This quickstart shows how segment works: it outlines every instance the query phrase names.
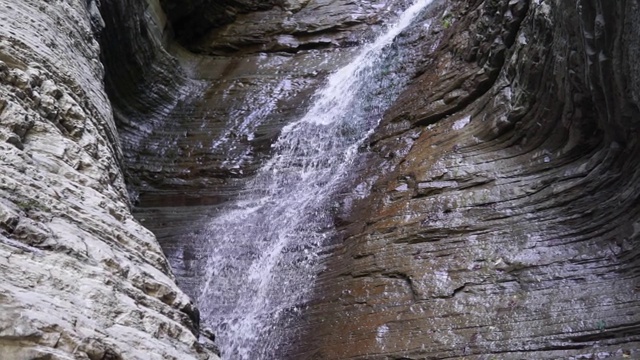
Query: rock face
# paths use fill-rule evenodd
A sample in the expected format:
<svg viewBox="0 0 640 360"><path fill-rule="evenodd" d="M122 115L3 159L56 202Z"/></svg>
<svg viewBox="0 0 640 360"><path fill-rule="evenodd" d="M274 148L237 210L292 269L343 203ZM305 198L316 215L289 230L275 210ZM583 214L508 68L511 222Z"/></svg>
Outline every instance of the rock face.
<svg viewBox="0 0 640 360"><path fill-rule="evenodd" d="M124 154L128 184L137 200L136 217L156 234L172 264L183 288L192 296L198 295L200 269L198 265L204 255L198 241L206 229L206 219L218 211L220 205L237 195L246 181L270 153L270 147L284 125L303 114L314 90L325 80L327 75L349 61L357 51L356 43L367 38L401 7L406 6L405 2L371 1L347 4L337 1L310 1L293 10L280 7L238 15L236 21L211 30L183 45L200 53L194 53L175 43L166 40L165 49L151 46L142 40L145 33L154 34L157 30L140 30L135 20L129 20L132 8L142 14L152 12L134 1L101 5L102 13L108 25L102 37L102 47L110 48L108 44L126 44L105 55L107 90L113 102ZM160 29L167 24L179 34L181 23L172 16L154 21ZM129 35L108 33L109 21L131 28ZM295 32L280 25L290 17L306 25ZM288 39L297 45L283 47L274 43L278 39ZM167 10L178 3L165 2ZM316 42L320 35L330 40ZM358 39L351 42L334 39ZM257 33L256 28L270 30Z"/></svg>
<svg viewBox="0 0 640 360"><path fill-rule="evenodd" d="M401 41L415 55L402 66L416 77L385 116L346 194L353 188L372 188L369 197L337 199L335 219L340 235L328 245L327 269L319 275L314 300L304 306L304 320L293 329L297 336L278 359L475 359L640 358L639 144L640 104L640 4L634 0L548 0L451 0L433 5L429 28L419 24ZM218 359L211 350L197 342L199 314L187 296L177 288L167 262L153 234L131 216L129 196L137 202L136 217L159 237L185 291L197 296L201 254L199 241L209 215L235 194L270 153L270 146L286 122L303 113L311 94L331 72L353 57L356 46L406 2L322 0L296 1L215 0L0 1L0 276L0 359Z"/></svg>
<svg viewBox="0 0 640 360"><path fill-rule="evenodd" d="M634 358L640 353L638 259L637 142L639 69L633 60L638 54L638 2L566 1L487 0L446 2L434 7L438 20L425 35L419 26L403 45L412 47L415 54L406 67L416 67L416 78L388 113L371 140L372 155L367 156L352 187L373 187L369 198L355 202L347 196L335 219L342 235L331 244L333 251L326 271L319 275L315 300L308 304L302 334L281 358L311 359L539 358ZM199 56L174 45L171 50L183 69L180 76L161 76L177 82L170 105L155 114L143 103L156 94L152 86L139 90L140 108L129 106L132 96L123 96L119 108L129 178L140 193L138 215L160 238L186 290L197 295L200 252L197 240L206 229L205 219L237 191L265 157L281 126L301 111L297 107L330 71L350 57L350 47L368 34L367 25L377 21L380 4L316 1L292 3L215 2L226 11L208 15L206 1L192 1L168 18L181 44ZM178 3L165 1L166 9Z"/></svg>
<svg viewBox="0 0 640 360"><path fill-rule="evenodd" d="M227 53L255 51L271 52L276 51L295 52L302 49L306 49L358 43L364 39L359 33L387 17L388 12L407 2L401 1L394 3L382 0L368 0L357 2L346 0L201 0L178 1L172 0L163 0L162 3L168 14L178 40L197 53Z"/></svg>
<svg viewBox="0 0 640 360"><path fill-rule="evenodd" d="M155 30L140 26L130 15L131 8L151 16L161 10L142 7L139 1L107 2L100 7L110 29L123 24L132 31L113 34L106 31L102 39L104 48L117 43L113 51L105 55L108 94L113 101L131 185L139 192L142 207L162 205L212 205L224 201L237 190L237 179L251 174L264 156L268 155L269 147L287 121L301 114L306 107L308 98L329 73L344 64L354 53L353 45L366 38L404 2L366 1L359 5L317 0L298 5L295 11L283 5L271 10L247 12L251 9L271 6L263 2L247 2L242 7L247 13L234 22L207 32L184 46L202 53L195 54L172 42L165 42L165 48L152 46L144 38L168 26L180 33L182 16L203 17L205 8L217 13L217 6L233 6L223 2L200 1L176 2L167 0L163 3L167 9L182 9L170 14L168 20L156 15ZM281 24L289 20L299 24L295 31ZM207 28L224 24L211 20ZM345 38L360 39L342 42L331 40ZM188 17L191 29L198 20ZM316 32L324 34L325 40L319 40ZM234 7L246 2L233 2Z"/></svg>
<svg viewBox="0 0 640 360"><path fill-rule="evenodd" d="M308 336L294 358L335 359L431 359L454 358L484 359L633 358L640 356L639 203L637 186L639 174L637 130L640 123L637 64L640 7L637 1L619 1L614 5L601 1L451 1L443 32L435 34L436 51L426 54L423 71L389 112L371 142L377 157L366 169L378 169L362 176L374 182L372 195L342 219L343 240L317 285L318 300L308 309Z"/></svg>
<svg viewBox="0 0 640 360"><path fill-rule="evenodd" d="M110 106L102 81L104 73L96 35L105 25L95 2L22 0L17 1L1 0L0 5L0 272L0 359L218 359L216 355L198 342L198 313L191 301L175 284L171 270L154 236L133 218L121 170L122 154Z"/></svg>

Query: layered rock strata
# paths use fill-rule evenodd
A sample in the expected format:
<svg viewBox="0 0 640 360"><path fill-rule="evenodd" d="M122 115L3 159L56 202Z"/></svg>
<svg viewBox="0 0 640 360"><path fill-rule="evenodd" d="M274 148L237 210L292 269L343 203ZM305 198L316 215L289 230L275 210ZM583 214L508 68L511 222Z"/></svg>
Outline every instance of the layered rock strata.
<svg viewBox="0 0 640 360"><path fill-rule="evenodd" d="M122 154L113 118L102 80L104 74L96 33L110 23L100 16L96 2L73 1L1 0L0 8L0 276L0 359L219 359L197 341L198 314L190 299L175 285L171 270L153 234L133 218L121 168Z"/></svg>
<svg viewBox="0 0 640 360"><path fill-rule="evenodd" d="M255 171L284 124L303 113L309 97L326 76L349 60L355 52L352 46L372 35L383 21L391 16L405 2L366 1L359 5L337 1L330 2L317 0L299 4L295 11L283 5L271 10L248 12L252 7L244 7L246 22L239 15L236 21L219 28L221 24L210 19L206 28L213 28L184 46L197 50L192 43L201 43L201 54L194 54L176 43L165 41L159 46L143 39L158 30L142 26L131 15L130 8L142 18L152 12L134 1L102 4L102 14L116 24L126 24L127 32L102 36L103 46L115 49L105 57L108 91L114 104L131 185L139 192L142 207L173 205L213 205L224 201L238 191L238 178L244 178ZM168 26L178 33L182 32L182 16L192 28L210 8L215 10L227 2L191 1L186 4L165 1L166 9L182 9L153 22L161 29ZM274 38L291 36L296 43L317 33L337 38L352 37L359 40L347 43L332 42L322 45L308 43L290 48L268 47ZM268 12L285 10L299 23L307 24L293 30L281 26L287 19L284 12L275 15ZM223 55L216 55L216 49L223 43L230 47ZM250 45L244 40L252 36L257 46Z"/></svg>
<svg viewBox="0 0 640 360"><path fill-rule="evenodd" d="M638 126L640 122L637 66L640 5L635 1L492 1L453 1L442 17L442 32L433 34L434 52L425 54L423 73L417 77L390 111L371 141L376 158L362 170L361 181L374 183L370 197L339 216L343 237L317 286L317 300L308 308L308 336L302 339L303 347L290 358L337 359L574 359L635 358L640 356L639 197Z"/></svg>
<svg viewBox="0 0 640 360"><path fill-rule="evenodd" d="M346 0L286 0L282 1L264 0L242 0L238 1L222 0L197 0L182 2L171 0L162 0L178 40L194 52L208 54L228 54L240 52L288 52L293 53L306 49L331 48L338 46L348 46L360 43L365 39L361 33L370 33L371 27L379 24L399 7L406 7L407 1L368 0L357 2Z"/></svg>
<svg viewBox="0 0 640 360"><path fill-rule="evenodd" d="M323 83L327 75L348 62L358 51L357 45L379 30L406 2L376 1L354 2L314 0L295 5L267 5L268 9L245 7L231 18L222 22L207 20L202 34L187 41L179 35L197 25L205 13L203 7L214 9L218 6L209 2L190 2L193 6L170 1L163 2L169 17L159 16L153 23L160 29L166 27L177 34L180 44L160 35L157 45L143 40L147 34L158 33L157 29L141 27L133 14L141 19L161 12L140 5L135 1L102 4L103 18L132 30L127 33L110 34L107 27L101 39L103 47L111 48L109 44L121 44L105 57L108 93L113 102L124 153L127 178L133 197L137 199L136 217L157 235L185 291L194 296L198 294L200 267L204 255L200 241L206 237L206 221L219 211L219 207L239 194L247 180L270 155L271 147L283 126L304 114L314 90ZM291 46L277 46L278 39L288 39ZM288 22L299 24L293 28L282 25Z"/></svg>
<svg viewBox="0 0 640 360"><path fill-rule="evenodd" d="M451 0L428 30L417 25L406 41L416 54L405 66L418 73L371 139L372 154L365 157L352 185L373 188L366 200L345 197L335 219L342 235L331 243L332 255L318 281L315 300L307 305L305 322L292 331L301 334L280 358L308 359L397 359L462 358L479 359L634 358L640 356L638 156L637 132L640 121L639 10L638 1L621 1ZM157 1L49 2L0 0L0 265L1 272L0 357L12 359L216 359L212 353L197 342L197 310L175 285L168 265L152 234L131 217L120 164L124 162L133 197L139 192L139 217L162 238L187 290L196 293L198 242L207 214L236 193L260 163L283 124L303 111L303 103L328 73L350 58L355 44L392 11L387 2L305 1L266 2L190 0L166 18ZM100 46L107 69L106 81L125 151L121 152L110 107L101 81ZM166 0L164 9L175 9L176 2ZM172 30L181 44L171 41Z"/></svg>

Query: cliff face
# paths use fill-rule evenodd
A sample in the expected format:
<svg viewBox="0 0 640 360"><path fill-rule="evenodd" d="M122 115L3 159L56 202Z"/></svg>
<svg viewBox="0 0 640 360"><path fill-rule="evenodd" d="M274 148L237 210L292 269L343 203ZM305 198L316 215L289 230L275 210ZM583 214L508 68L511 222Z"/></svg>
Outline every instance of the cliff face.
<svg viewBox="0 0 640 360"><path fill-rule="evenodd" d="M305 333L283 358L390 358L499 357L503 358L624 357L638 353L637 204L637 175L638 69L632 59L637 55L637 2L623 0L612 7L597 1L491 1L451 1L433 10L439 13L427 34L418 26L403 42L415 53L406 66L416 66L418 75L388 113L371 140L373 153L359 171L360 187L374 187L369 198L357 201L346 196L336 217L341 233L325 272L319 276L315 299L306 309ZM282 123L296 115L294 107L323 77L308 71L316 63L296 60L307 55L305 41L328 54L347 53L354 29L339 21L331 25L300 26L307 5L293 10L266 3L254 13L255 4L219 3L229 9L224 18L208 18L203 11L180 14L173 20L177 35L189 33L190 20L201 25L181 43L201 56L190 59L195 79L205 80L206 100L185 101L172 112L171 120L208 119L200 124L182 122L175 129L190 129L174 141L175 157L147 156L150 166L131 160L133 174L152 174L166 183L143 180L140 215L160 235L187 289L196 293L201 261L199 239L207 224L194 224L200 215L216 212L216 205L235 195L245 178L265 156ZM211 156L203 133L231 135L221 123L256 113L269 118L256 138L233 142L242 150L221 147ZM294 96L271 85L296 78ZM224 162L241 156L248 160L235 168L225 168ZM190 175L176 178L165 170L187 168ZM321 11L335 12L341 2L331 2ZM263 102L267 93L275 94L276 102ZM183 165L194 160L193 154L201 154L196 165ZM161 202L169 192L172 204ZM276 69L285 76L267 75Z"/></svg>
<svg viewBox="0 0 640 360"><path fill-rule="evenodd" d="M638 126L640 122L637 67L639 2L635 1L514 1L450 1L446 26L433 40L436 50L425 54L423 73L417 77L386 116L371 142L377 157L364 169L363 180L373 182L373 194L342 218L343 240L317 285L318 300L309 306L309 341L294 358L351 359L498 358L502 359L631 358L640 356L638 201Z"/></svg>
<svg viewBox="0 0 640 360"><path fill-rule="evenodd" d="M329 74L352 59L361 43L372 36L406 2L368 1L358 3L336 0L261 6L258 12L236 2L208 2L202 7L240 6L233 17L221 22L208 19L201 35L186 41L179 36L201 21L205 12L177 2L164 1L166 9L181 8L166 19L155 21L171 28L181 42L166 41L165 48L149 47L139 40L148 30L138 31L138 22L130 20L130 8L136 8L135 1L125 6L102 5L103 17L113 19L113 26L125 24L133 30L129 38L107 34L102 37L103 47L119 43L114 53L106 54L107 90L113 102L124 153L125 170L132 194L137 200L136 217L156 234L172 264L183 288L192 296L198 295L204 254L202 247L207 219L229 200L235 198L264 160L270 156L271 146L284 125L303 114L313 93Z"/></svg>
<svg viewBox="0 0 640 360"><path fill-rule="evenodd" d="M339 236L327 245L327 268L318 277L313 301L303 305L304 319L289 330L294 334L278 359L394 359L465 358L478 359L635 358L640 356L639 203L638 126L640 122L640 3L634 0L550 0L452 0L437 2L424 20L398 41L412 53L398 67L415 78L385 116L370 140L370 149L334 210ZM153 0L76 1L0 0L0 276L0 359L217 359L198 339L198 311L177 285L154 235L131 216L129 197L136 201L136 217L160 239L185 292L197 296L204 255L201 250L208 216L237 194L266 157L284 124L302 114L312 92L337 68L351 59L362 40L367 39L405 2L320 0L299 1ZM350 195L355 188L372 188L367 198Z"/></svg>
<svg viewBox="0 0 640 360"><path fill-rule="evenodd" d="M403 2L369 1L358 3L347 1L312 1L291 9L282 6L237 15L235 21L208 31L188 42L168 43L166 47L174 62L166 62L167 52L148 51L136 38L124 39L107 35L102 37L102 46L109 49L109 43L130 44L118 48L119 53L105 59L108 92L113 102L124 151L126 171L132 192L138 199L136 217L156 234L172 264L181 286L190 296L198 297L205 280L208 243L212 241L207 222L228 200L236 197L259 167L271 154L271 146L283 126L302 115L314 90L325 80L328 74L346 63L357 53L359 44L368 38L400 8L407 6ZM220 327L218 338L228 358L242 358L224 345L245 341L246 332L234 336L222 329L225 324L239 320L203 307L207 322ZM253 340L269 356L282 339L273 333L263 338ZM129 7L118 8L105 3L102 7L104 17L125 19L130 16ZM172 17L168 17L174 32L181 33L181 23ZM224 299L211 307L234 308L232 301ZM223 289L227 286L215 280L213 285ZM200 16L203 12L195 11L192 16ZM113 20L119 25L127 21ZM129 25L136 30L136 21ZM286 329L273 332L287 333Z"/></svg>
<svg viewBox="0 0 640 360"><path fill-rule="evenodd" d="M104 74L96 34L106 26L95 2L66 1L46 2L35 0L14 1L2 0L0 6L0 272L0 359L218 359L215 355L197 342L197 312L190 300L175 284L170 268L153 234L132 218L121 168L122 154L113 118L102 80Z"/></svg>

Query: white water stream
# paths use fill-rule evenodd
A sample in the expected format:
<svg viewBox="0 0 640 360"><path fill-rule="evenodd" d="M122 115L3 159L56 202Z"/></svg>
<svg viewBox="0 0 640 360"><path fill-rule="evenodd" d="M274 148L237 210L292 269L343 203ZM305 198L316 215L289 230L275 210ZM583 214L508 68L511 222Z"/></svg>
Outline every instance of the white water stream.
<svg viewBox="0 0 640 360"><path fill-rule="evenodd" d="M394 61L389 45L432 0L419 0L403 13L396 24L390 27L373 42L364 46L359 55L349 64L330 76L326 85L313 96L311 108L304 117L286 126L272 148L273 157L264 164L239 198L227 206L208 226L206 274L198 301L205 324L214 328L224 359L275 359L279 340L288 329L282 329L284 318L298 312L312 290L314 278L320 269L318 253L326 239L333 234L332 211L335 194L348 174L358 153L358 149L378 122L382 113L395 98L406 79L386 70L385 61Z"/></svg>

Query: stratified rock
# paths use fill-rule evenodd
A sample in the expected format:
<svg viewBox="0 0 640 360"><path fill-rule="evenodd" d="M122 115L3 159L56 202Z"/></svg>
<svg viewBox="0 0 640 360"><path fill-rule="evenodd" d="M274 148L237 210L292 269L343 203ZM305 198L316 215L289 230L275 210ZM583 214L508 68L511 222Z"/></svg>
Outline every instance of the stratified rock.
<svg viewBox="0 0 640 360"><path fill-rule="evenodd" d="M202 252L200 240L205 236L207 218L216 213L221 205L235 197L271 152L271 146L285 124L303 115L309 105L309 98L329 74L348 62L359 50L351 44L332 39L366 39L378 28L364 25L366 21L384 23L405 2L393 2L384 7L374 1L359 5L338 0L330 1L320 0L304 1L286 11L281 8L251 11L234 17L234 23L211 29L200 38L195 38L188 44L192 49L197 41L202 47L199 54L191 53L162 34L162 30L170 21L176 27L176 15L167 10L168 19L156 14L162 13L135 0L117 2L104 2L101 7L107 27L100 36L106 71L107 92L112 102L123 148L126 178L133 197L137 200L136 217L157 236L169 258L181 285L189 295L197 295L201 260L206 254ZM293 17L305 30L291 35L293 30L279 25ZM145 16L156 20L138 25Z"/></svg>
<svg viewBox="0 0 640 360"><path fill-rule="evenodd" d="M278 51L295 52L306 49L319 49L351 46L361 44L371 37L372 31L384 19L388 18L391 12L408 2L403 1L390 4L385 0L371 0L356 2L348 0L310 0L303 3L296 3L295 7L289 6L282 6L263 11L257 11L236 16L233 22L213 29L197 39L190 42L189 48L199 53L219 54L257 52L273 52Z"/></svg>
<svg viewBox="0 0 640 360"><path fill-rule="evenodd" d="M154 236L132 217L121 169L122 155L109 103L102 84L104 71L99 59L100 49L94 33L105 27L105 21L96 10L96 3L80 1L0 0L0 358L9 360L32 359L213 359L219 358L197 342L197 325L185 309L192 307L190 299L176 286L168 264Z"/></svg>
<svg viewBox="0 0 640 360"><path fill-rule="evenodd" d="M190 14L190 8L211 6L207 1L180 2L181 10L165 18L161 10L136 0L102 3L101 10L107 26L100 36L106 70L107 93L112 101L124 151L128 182L140 195L140 202L145 206L170 205L211 205L224 201L238 189L237 180L253 173L281 129L290 119L304 113L309 97L330 72L345 64L356 52L346 44L333 42L332 37L359 39L371 34L374 29L352 26L352 18L385 19L403 3L391 4L383 8L380 2L369 2L359 6L339 0L315 0L300 3L294 16L297 22L305 24L302 31L326 33L329 28L334 35L315 38L318 48L300 33L291 35L292 31L275 25L286 21L286 13L272 14L270 21L263 21L273 10L248 12L259 7L257 2L233 2L235 7L245 3L246 19L238 18L227 27L213 29L208 35L215 44L203 40L203 54L193 54L168 39L162 30L183 11ZM211 55L221 42L243 47L241 51L222 52L224 56ZM255 47L242 41L251 36L259 46ZM164 2L166 9L177 8L178 3ZM138 21L149 18L153 21Z"/></svg>
<svg viewBox="0 0 640 360"><path fill-rule="evenodd" d="M361 41L362 37L345 37L344 29L366 30L366 25L377 23L400 5L406 5L406 0L391 4L385 0L368 0L357 2L346 0L193 0L184 1L160 0L167 14L173 30L179 42L191 49L209 53L213 52L256 51L274 50L272 42L281 34L294 36L307 47L319 47L319 42L324 38L331 42L354 43Z"/></svg>
<svg viewBox="0 0 640 360"><path fill-rule="evenodd" d="M637 68L640 7L637 1L488 1L452 1L425 48L423 74L415 79L388 114L372 140L377 159L363 167L365 180L374 182L371 196L341 217L343 237L317 287L317 300L308 308L308 336L300 339L300 350L290 358L337 359L573 359L636 358L640 356L640 267L639 218L640 148L637 140L640 121ZM429 42L439 44L431 54Z"/></svg>
<svg viewBox="0 0 640 360"><path fill-rule="evenodd" d="M188 43L194 39L202 35L211 29L225 25L234 21L238 13L245 13L260 10L268 10L281 1L269 0L161 0L162 5L168 15L178 39Z"/></svg>
<svg viewBox="0 0 640 360"><path fill-rule="evenodd" d="M333 252L326 271L320 275L316 299L305 306L307 322L294 329L297 342L283 346L282 358L345 359L476 359L635 358L640 354L639 275L638 127L640 123L639 10L638 1L450 0L428 29L416 27L408 38L417 56L405 65L419 73L385 118L370 142L374 152L359 169L360 188L373 188L366 200L345 199L336 216L342 236L331 244ZM378 23L394 10L374 1L164 1L168 19L156 0L72 1L0 0L0 275L0 357L11 359L217 359L211 333L197 343L199 312L175 284L154 236L131 217L122 171L123 163L134 197L140 192L138 216L163 238L189 292L196 292L198 249L194 241L205 227L200 218L234 195L269 153L271 144L287 121L304 111L304 102L329 73L354 55L350 47L369 37ZM102 84L103 71L99 55L107 67L106 88L114 105L115 123ZM196 55L172 42L170 31L174 31L181 45L200 54ZM117 122L125 152L121 151L115 128Z"/></svg>

